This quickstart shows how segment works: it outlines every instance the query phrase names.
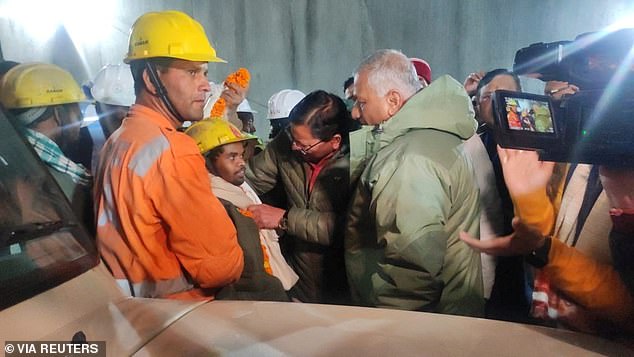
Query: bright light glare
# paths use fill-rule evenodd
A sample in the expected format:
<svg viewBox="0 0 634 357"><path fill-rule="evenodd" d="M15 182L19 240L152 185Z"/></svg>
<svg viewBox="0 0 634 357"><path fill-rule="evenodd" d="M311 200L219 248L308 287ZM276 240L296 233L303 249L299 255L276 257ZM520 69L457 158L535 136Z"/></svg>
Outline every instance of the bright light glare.
<svg viewBox="0 0 634 357"><path fill-rule="evenodd" d="M39 2L19 0L11 0L5 2L0 9L2 16L14 21L23 27L28 35L37 40L44 41L51 37L61 23L61 15L64 7L59 5L58 2L52 1Z"/></svg>
<svg viewBox="0 0 634 357"><path fill-rule="evenodd" d="M613 22L614 23L605 29L609 31L614 31L625 28L634 28L634 8L631 9L619 11L617 20Z"/></svg>
<svg viewBox="0 0 634 357"><path fill-rule="evenodd" d="M116 3L100 0L84 0L82 1L68 1L73 3L72 11L67 12L63 22L68 32L75 41L85 45L98 45L112 34L114 17L116 13Z"/></svg>
<svg viewBox="0 0 634 357"><path fill-rule="evenodd" d="M9 0L0 5L0 16L10 19L23 27L28 35L37 40L44 42L51 38L59 26L65 26L72 39L80 44L93 43L104 39L111 33L116 4L101 0L64 0L46 1L24 0Z"/></svg>

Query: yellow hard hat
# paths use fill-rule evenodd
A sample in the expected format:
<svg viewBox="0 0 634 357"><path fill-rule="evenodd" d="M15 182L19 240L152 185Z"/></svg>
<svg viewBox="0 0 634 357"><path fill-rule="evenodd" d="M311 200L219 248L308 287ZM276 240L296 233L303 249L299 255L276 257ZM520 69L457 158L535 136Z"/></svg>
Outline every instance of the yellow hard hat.
<svg viewBox="0 0 634 357"><path fill-rule="evenodd" d="M0 101L5 108L10 109L14 109L38 107L80 102L86 99L85 95L70 73L55 65L43 63L24 63L13 68L5 74L0 85Z"/></svg>
<svg viewBox="0 0 634 357"><path fill-rule="evenodd" d="M129 63L134 60L158 57L167 57L192 61L209 62L227 62L216 56L215 50L210 43L201 24L183 12L177 11L165 11L161 12L148 12L139 17L132 26L129 41L129 48L124 62Z"/></svg>
<svg viewBox="0 0 634 357"><path fill-rule="evenodd" d="M217 147L227 144L232 143L250 140L257 140L257 136L252 135L242 132L236 127L227 121L221 118L213 118L199 121L190 126L185 132L188 135L194 139L201 153L204 154L212 150Z"/></svg>

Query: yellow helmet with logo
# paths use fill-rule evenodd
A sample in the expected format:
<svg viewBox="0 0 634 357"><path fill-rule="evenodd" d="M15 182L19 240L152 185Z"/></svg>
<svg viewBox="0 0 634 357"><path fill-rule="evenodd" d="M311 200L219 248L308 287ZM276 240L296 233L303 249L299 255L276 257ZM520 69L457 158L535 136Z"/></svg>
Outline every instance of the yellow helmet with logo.
<svg viewBox="0 0 634 357"><path fill-rule="evenodd" d="M84 94L70 73L55 65L43 63L24 63L13 68L4 75L0 84L0 101L5 108L10 109L16 109L38 107L80 102L86 99Z"/></svg>
<svg viewBox="0 0 634 357"><path fill-rule="evenodd" d="M132 27L129 39L129 49L124 62L129 63L134 60L158 57L167 57L192 61L209 62L226 62L220 58L216 56L216 52L210 43L201 24L183 12L177 11L165 11L161 12L149 12L144 14L137 19Z"/></svg>
<svg viewBox="0 0 634 357"><path fill-rule="evenodd" d="M257 140L257 137L240 131L239 129L227 121L221 118L213 118L199 121L190 126L185 132L188 135L194 139L201 153L204 154L212 150L217 147L227 144L250 140Z"/></svg>

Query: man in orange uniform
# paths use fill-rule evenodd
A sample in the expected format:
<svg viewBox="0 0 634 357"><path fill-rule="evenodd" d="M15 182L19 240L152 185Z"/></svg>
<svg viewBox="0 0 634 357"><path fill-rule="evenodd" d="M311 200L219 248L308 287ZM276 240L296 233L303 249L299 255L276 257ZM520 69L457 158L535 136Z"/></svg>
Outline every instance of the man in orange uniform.
<svg viewBox="0 0 634 357"><path fill-rule="evenodd" d="M223 206L211 191L203 157L192 139L177 130L184 121L197 121L202 119L205 100L210 89L207 78L208 62L222 62L209 42L201 25L186 14L176 11L149 12L138 18L132 28L129 43L129 51L124 61L130 64L135 86L136 102L131 108L121 127L110 136L101 153L95 188L95 202L97 214L97 242L102 257L124 291L134 296L191 299L211 297L217 289L238 280L243 268L243 253L238 244L235 229Z"/></svg>

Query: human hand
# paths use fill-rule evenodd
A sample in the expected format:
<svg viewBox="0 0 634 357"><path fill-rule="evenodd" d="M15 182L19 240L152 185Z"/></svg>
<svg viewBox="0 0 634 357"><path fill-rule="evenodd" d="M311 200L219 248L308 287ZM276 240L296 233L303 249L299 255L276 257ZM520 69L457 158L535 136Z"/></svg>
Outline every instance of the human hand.
<svg viewBox="0 0 634 357"><path fill-rule="evenodd" d="M545 94L551 96L555 100L561 100L564 95L572 95L578 92L579 88L575 85L567 83L569 82L557 81L548 81L545 86L544 90Z"/></svg>
<svg viewBox="0 0 634 357"><path fill-rule="evenodd" d="M274 229L278 228L283 217L286 211L283 209L275 207L265 204L256 204L256 205L247 206L247 210L252 213L252 217L260 229Z"/></svg>
<svg viewBox="0 0 634 357"><path fill-rule="evenodd" d="M620 211L619 213L634 214L634 170L621 168L613 168L601 166L599 171L600 175L600 179L604 189L612 207Z"/></svg>
<svg viewBox="0 0 634 357"><path fill-rule="evenodd" d="M241 102L245 99L249 88L249 86L243 87L236 83L227 82L224 84L225 88L220 96L225 99L226 103L227 110L231 112L236 112L237 108Z"/></svg>
<svg viewBox="0 0 634 357"><path fill-rule="evenodd" d="M511 197L519 197L523 195L530 194L538 190L546 188L551 177L555 166L555 162L540 161L537 152L533 151L510 149L505 149L498 146L497 149L506 185Z"/></svg>
<svg viewBox="0 0 634 357"><path fill-rule="evenodd" d="M514 232L509 235L487 240L480 240L476 239L466 232L460 232L460 239L472 248L476 250L490 255L499 256L526 255L543 246L546 238L536 229L523 223L517 216L512 221Z"/></svg>
<svg viewBox="0 0 634 357"><path fill-rule="evenodd" d="M464 89L465 89L469 96L472 96L476 94L476 92L478 84L482 78L485 74L485 73L481 71L479 72L474 72L469 74L466 78L463 84Z"/></svg>
<svg viewBox="0 0 634 357"><path fill-rule="evenodd" d="M556 307L558 314L557 321L561 323L568 328L577 331L596 334L600 331L600 320L597 319L596 315L591 313L583 307L572 302L563 297L559 297Z"/></svg>

